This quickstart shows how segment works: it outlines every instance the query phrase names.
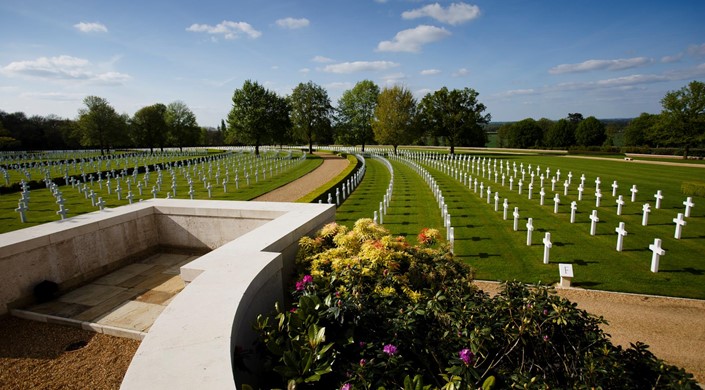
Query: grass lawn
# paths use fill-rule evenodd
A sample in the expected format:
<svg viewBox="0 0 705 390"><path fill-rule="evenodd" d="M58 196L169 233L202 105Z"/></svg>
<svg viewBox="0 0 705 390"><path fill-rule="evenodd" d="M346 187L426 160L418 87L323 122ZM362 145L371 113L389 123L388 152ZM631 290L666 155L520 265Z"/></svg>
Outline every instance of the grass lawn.
<svg viewBox="0 0 705 390"><path fill-rule="evenodd" d="M308 155L306 160L299 162L292 160L277 173L275 167L271 176L266 159L255 160L249 155L233 154L225 159L214 162L212 171L208 173L205 167L192 167L194 199L208 199L208 190L198 178L202 175L211 176L207 181L211 183L211 199L224 200L249 200L279 187L306 174L322 164L322 159L314 155ZM59 208L49 189L42 188L30 191L30 208L27 212L27 223L21 223L19 215L15 210L18 206L20 193L0 194L0 233L11 231L61 219L56 213ZM60 185L65 201L65 207L69 210L68 217L98 210L85 196L70 186ZM122 200L118 200L115 190L115 180L113 180L112 194L108 194L107 187L104 180L102 191L96 181L90 188L106 201L106 207L115 207L129 203L126 197L128 192L126 181L122 183ZM176 178L177 190L175 198L185 199L190 197L188 193L189 187L184 172L177 168ZM135 200L153 198L151 191L156 181L157 174L151 171L149 184L143 187L143 195L139 197L137 185L131 185ZM251 164L267 167L266 179L262 179L261 168L258 182L252 173L249 186L244 178L243 169L250 168ZM165 198L171 189L171 174L163 170L163 183L156 197ZM216 183L215 176L218 165L222 169L219 182L223 179L226 166L230 168L230 180L227 186L227 194L221 184ZM236 189L234 178L236 169L239 173L239 189ZM143 180L145 174L138 174L138 179ZM63 179L58 179L57 183L63 184Z"/></svg>
<svg viewBox="0 0 705 390"><path fill-rule="evenodd" d="M558 263L572 263L575 271L574 285L578 287L705 299L705 266L702 262L705 252L705 198L694 197L695 206L679 241L675 239L673 218L684 209L685 196L680 193L681 182L705 177L705 169L638 164L621 161L576 159L557 156L496 155L501 160L532 166L534 172L538 163L543 173L550 166L552 174L561 169L561 179L552 192L550 180L545 181L546 198L544 207L539 204L539 180L537 175L531 201L527 197L529 174L521 196L516 181L512 192L507 178L504 187L493 179L478 178L501 196L499 211L494 212L494 199L487 205L485 192L481 197L468 187L428 164L424 164L442 189L455 230L455 251L457 256L475 267L477 279L503 280L516 279L528 282L554 283L558 281ZM407 168L408 175L403 174L406 165L392 161L395 171L395 188L390 210L384 224L394 234L414 235L423 227L442 228L439 210L427 186L415 172ZM369 217L376 210L389 178L375 185L377 190L352 194L369 200L356 200L356 209L346 203L339 209L338 220L347 225L358 218ZM662 256L659 273L650 272L651 252L648 248L655 238L662 239L666 255ZM544 266L542 237L550 231L553 244L550 264ZM622 253L616 251L616 227L624 221L627 232ZM616 215L617 206L610 186L614 180L618 181L617 195L622 195L626 202L621 216ZM589 213L596 208L600 219L596 236L589 236L590 224ZM535 228L530 247L526 245L526 220L532 216ZM652 207L648 226L641 226L642 205L648 202ZM595 179L598 175L601 179L602 202L599 208L595 207ZM358 189L371 188L380 176L372 172ZM569 171L574 173L567 197L563 195L563 183ZM661 209L655 209L653 196L659 188L664 194ZM513 231L513 207L519 207L520 216L519 231ZM577 186L583 173L586 178L582 201L578 201ZM570 201L577 201L576 223L570 224ZM503 220L501 203L506 197L510 206L508 220ZM629 189L635 183L638 189L636 201L632 204ZM559 212L554 214L553 195L560 194Z"/></svg>

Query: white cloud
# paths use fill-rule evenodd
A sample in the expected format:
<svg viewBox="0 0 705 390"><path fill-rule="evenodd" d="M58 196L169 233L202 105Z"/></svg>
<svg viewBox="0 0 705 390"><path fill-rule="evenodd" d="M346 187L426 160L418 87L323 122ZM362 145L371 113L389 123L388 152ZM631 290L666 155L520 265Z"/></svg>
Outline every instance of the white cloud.
<svg viewBox="0 0 705 390"><path fill-rule="evenodd" d="M420 74L425 76L432 75L440 74L441 72L440 70L436 69L426 69L421 71L420 70Z"/></svg>
<svg viewBox="0 0 705 390"><path fill-rule="evenodd" d="M386 61L355 61L353 62L346 62L335 64L325 66L322 70L329 73L351 73L369 71L375 71L386 70L400 65L397 63Z"/></svg>
<svg viewBox="0 0 705 390"><path fill-rule="evenodd" d="M298 71L301 73L302 73L306 74L310 72L311 70L308 68L303 68Z"/></svg>
<svg viewBox="0 0 705 390"><path fill-rule="evenodd" d="M317 55L311 60L314 62L323 63L327 63L334 62L334 60L330 58L322 56Z"/></svg>
<svg viewBox="0 0 705 390"><path fill-rule="evenodd" d="M423 7L402 13L402 18L407 19L414 19L424 17L430 17L440 22L452 25L457 25L477 18L480 14L480 10L478 6L464 3L453 3L445 9L438 3L430 4Z"/></svg>
<svg viewBox="0 0 705 390"><path fill-rule="evenodd" d="M633 68L646 65L651 63L652 59L645 57L634 57L636 58L605 60L588 60L580 63L572 64L562 64L549 69L549 74L577 73L598 70L621 70Z"/></svg>
<svg viewBox="0 0 705 390"><path fill-rule="evenodd" d="M186 29L186 31L193 32L203 32L214 35L221 35L226 39L231 40L240 37L243 33L253 39L260 37L262 33L254 29L249 23L229 21L226 20L214 26L206 24L193 24Z"/></svg>
<svg viewBox="0 0 705 390"><path fill-rule="evenodd" d="M296 29L306 27L310 24L309 20L305 18L301 18L297 19L290 17L286 17L288 18L278 19L275 23L280 27L290 29Z"/></svg>
<svg viewBox="0 0 705 390"><path fill-rule="evenodd" d="M664 56L661 58L661 62L664 63L672 63L680 61L683 57L684 54L682 53L678 53L678 54L671 56Z"/></svg>
<svg viewBox="0 0 705 390"><path fill-rule="evenodd" d="M705 56L705 43L698 45L690 45L687 50L688 50L688 54L697 57Z"/></svg>
<svg viewBox="0 0 705 390"><path fill-rule="evenodd" d="M52 92L26 92L19 95L23 98L36 99L58 101L80 101L87 95L84 93L74 93Z"/></svg>
<svg viewBox="0 0 705 390"><path fill-rule="evenodd" d="M386 85L402 85L403 83L403 79L404 81L407 77L404 73L398 72L400 73L396 73L388 74L382 77L382 83Z"/></svg>
<svg viewBox="0 0 705 390"><path fill-rule="evenodd" d="M354 84L351 82L333 82L326 84L323 86L327 88L325 89L333 90L337 90L342 91L350 89L354 87Z"/></svg>
<svg viewBox="0 0 705 390"><path fill-rule="evenodd" d="M406 52L420 52L422 45L434 42L442 39L452 34L446 29L427 25L420 25L415 28L401 31L396 34L393 40L389 41L383 41L378 44L377 51Z"/></svg>
<svg viewBox="0 0 705 390"><path fill-rule="evenodd" d="M84 81L102 84L119 84L130 79L129 75L122 73L112 71L104 72L100 72L93 70L94 66L91 62L85 59L64 55L56 57L43 57L33 60L12 62L4 67L0 68L0 72L10 77L17 76L39 79L63 81L67 80L78 81Z"/></svg>
<svg viewBox="0 0 705 390"><path fill-rule="evenodd" d="M84 33L97 32L102 32L107 33L108 31L107 27L101 23L93 22L89 23L85 22L79 22L81 23L74 24L73 27L80 31Z"/></svg>
<svg viewBox="0 0 705 390"><path fill-rule="evenodd" d="M462 77L467 75L470 73L468 69L464 68L461 68L456 71L452 73L452 77Z"/></svg>

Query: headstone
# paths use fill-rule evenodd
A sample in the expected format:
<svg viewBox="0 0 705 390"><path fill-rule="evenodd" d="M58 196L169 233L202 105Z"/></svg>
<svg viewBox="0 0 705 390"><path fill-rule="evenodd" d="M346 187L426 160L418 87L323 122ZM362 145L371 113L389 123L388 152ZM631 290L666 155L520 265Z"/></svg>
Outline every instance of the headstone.
<svg viewBox="0 0 705 390"><path fill-rule="evenodd" d="M528 199L531 200L532 198L533 187L533 183L529 183L528 188Z"/></svg>
<svg viewBox="0 0 705 390"><path fill-rule="evenodd" d="M564 196L567 196L568 194L569 183L568 180L565 180L563 185L564 187Z"/></svg>
<svg viewBox="0 0 705 390"><path fill-rule="evenodd" d="M554 213L558 213L558 209L560 202L559 194L557 193L556 192L553 200L554 202Z"/></svg>
<svg viewBox="0 0 705 390"><path fill-rule="evenodd" d="M499 197L498 192L495 192L494 199L494 207L496 213L499 209Z"/></svg>
<svg viewBox="0 0 705 390"><path fill-rule="evenodd" d="M648 224L648 218L650 211L651 213L650 206L648 203L645 203L642 208L643 212L642 221L642 226L647 226Z"/></svg>
<svg viewBox="0 0 705 390"><path fill-rule="evenodd" d="M590 234L591 236L595 236L596 234L596 230L597 222L599 222L599 219L597 215L597 210L592 210L592 212L589 218L590 218L591 222Z"/></svg>
<svg viewBox="0 0 705 390"><path fill-rule="evenodd" d="M60 215L61 219L62 220L66 219L66 214L67 214L69 210L65 208L63 204L60 204L60 208L59 211L55 212L59 215Z"/></svg>
<svg viewBox="0 0 705 390"><path fill-rule="evenodd" d="M99 197L97 202L96 203L100 210L104 210L105 206L105 202L102 197Z"/></svg>
<svg viewBox="0 0 705 390"><path fill-rule="evenodd" d="M621 252L623 248L623 240L626 235L627 235L627 231L625 229L625 224L624 222L620 222L618 228L614 229L617 234L617 238L616 251Z"/></svg>
<svg viewBox="0 0 705 390"><path fill-rule="evenodd" d="M618 199L616 200L617 206L617 214L618 216L622 214L622 207L625 203L625 202L622 195L619 195Z"/></svg>
<svg viewBox="0 0 705 390"><path fill-rule="evenodd" d="M599 189L598 189L595 194L595 206L599 208L600 207L600 203L602 196L601 191L600 193Z"/></svg>
<svg viewBox="0 0 705 390"><path fill-rule="evenodd" d="M514 231L518 231L519 213L519 208L515 206L513 214L514 220L513 229Z"/></svg>
<svg viewBox="0 0 705 390"><path fill-rule="evenodd" d="M575 217L577 209L577 203L576 201L572 201L570 205L571 213L570 219L570 223L575 223Z"/></svg>
<svg viewBox="0 0 705 390"><path fill-rule="evenodd" d="M543 187L542 186L539 193L540 197L540 205L542 206L544 205L545 197L546 193Z"/></svg>
<svg viewBox="0 0 705 390"><path fill-rule="evenodd" d="M636 194L638 191L637 186L634 184L630 190L631 194L631 202L635 202L636 198Z"/></svg>
<svg viewBox="0 0 705 390"><path fill-rule="evenodd" d="M490 201L491 193L491 189L489 185L486 190L486 196L487 204L490 204L491 200Z"/></svg>
<svg viewBox="0 0 705 390"><path fill-rule="evenodd" d="M503 205L503 220L507 220L508 216L508 209L509 207L507 198L504 198Z"/></svg>
<svg viewBox="0 0 705 390"><path fill-rule="evenodd" d="M584 190L584 187L582 183L578 186L578 201L582 201L583 194Z"/></svg>
<svg viewBox="0 0 705 390"><path fill-rule="evenodd" d="M692 201L692 197L688 196L686 199L683 203L684 207L685 205L685 209L684 216L686 217L690 217L691 208L695 205Z"/></svg>
<svg viewBox="0 0 705 390"><path fill-rule="evenodd" d="M533 219L529 217L526 225L527 231L527 239L526 244L527 246L531 246L532 242L532 233L534 229L533 223Z"/></svg>
<svg viewBox="0 0 705 390"><path fill-rule="evenodd" d="M656 198L655 207L656 209L660 209L661 204L661 200L663 199L662 191L661 190L657 190L657 193L653 196Z"/></svg>
<svg viewBox="0 0 705 390"><path fill-rule="evenodd" d="M662 240L658 238L654 238L654 243L649 245L649 248L652 252L652 258L650 270L654 273L658 273L660 257L661 256L665 255L665 250L661 248Z"/></svg>
<svg viewBox="0 0 705 390"><path fill-rule="evenodd" d="M560 286L566 288L571 286L571 281L574 276L572 264L567 264L559 263Z"/></svg>
<svg viewBox="0 0 705 390"><path fill-rule="evenodd" d="M595 181L595 190L598 191L600 190L600 186L601 182L600 177L597 177Z"/></svg>
<svg viewBox="0 0 705 390"><path fill-rule="evenodd" d="M522 194L523 180L519 180L518 185L518 194L520 195Z"/></svg>
<svg viewBox="0 0 705 390"><path fill-rule="evenodd" d="M546 231L544 239L542 241L544 245L543 262L543 264L549 264L550 250L552 246L551 237L551 233L547 232Z"/></svg>
<svg viewBox="0 0 705 390"><path fill-rule="evenodd" d="M676 225L675 229L674 238L679 239L681 238L682 230L683 226L684 226L688 223L684 220L684 216L683 213L678 213L676 218L673 219L673 221Z"/></svg>
<svg viewBox="0 0 705 390"><path fill-rule="evenodd" d="M18 208L17 208L14 210L20 214L20 217L21 223L25 223L27 222L26 217L27 206L26 205L24 202L20 201L19 203L18 201Z"/></svg>
<svg viewBox="0 0 705 390"><path fill-rule="evenodd" d="M128 195L125 197L129 200L128 201L130 205L131 203L132 205L134 196L131 191L128 191Z"/></svg>

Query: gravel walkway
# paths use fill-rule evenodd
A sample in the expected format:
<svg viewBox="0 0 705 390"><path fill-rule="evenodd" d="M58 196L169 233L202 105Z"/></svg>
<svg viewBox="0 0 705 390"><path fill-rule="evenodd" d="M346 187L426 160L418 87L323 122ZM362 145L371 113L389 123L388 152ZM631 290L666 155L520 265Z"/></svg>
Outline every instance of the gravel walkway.
<svg viewBox="0 0 705 390"><path fill-rule="evenodd" d="M348 159L328 153L315 152L314 154L322 158L323 162L318 168L306 175L277 189L258 197L252 200L259 201L293 202L301 198L334 178L349 165Z"/></svg>
<svg viewBox="0 0 705 390"><path fill-rule="evenodd" d="M650 352L669 363L683 368L694 375L698 383L705 383L705 329L705 301L701 300L661 297L569 288L557 288L557 294L577 304L579 308L585 310L592 314L603 317L610 323L602 329L610 335L613 343L625 347L640 341L650 346ZM474 281L477 286L491 294L496 294L501 287L498 282Z"/></svg>

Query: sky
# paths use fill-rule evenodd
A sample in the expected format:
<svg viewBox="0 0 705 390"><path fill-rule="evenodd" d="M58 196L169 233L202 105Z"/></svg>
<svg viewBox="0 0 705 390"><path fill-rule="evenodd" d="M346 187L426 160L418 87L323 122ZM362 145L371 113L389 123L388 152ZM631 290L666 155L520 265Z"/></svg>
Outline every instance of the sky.
<svg viewBox="0 0 705 390"><path fill-rule="evenodd" d="M182 101L191 108L201 126L218 126L232 108L232 94L250 79L285 97L300 83L313 82L325 88L334 107L343 92L366 78L383 88L399 85L411 91L417 99L440 88L474 88L494 121L513 121L531 117L557 120L575 112L600 118L627 118L661 111L660 101L667 92L680 89L693 80L705 81L705 1L549 0L544 1L492 0L467 2L403 0L293 0L289 1L235 0L202 1L153 0L135 1L73 0L1 0L0 5L0 111L76 118L86 95L105 97L118 112L130 115L148 104Z"/></svg>

